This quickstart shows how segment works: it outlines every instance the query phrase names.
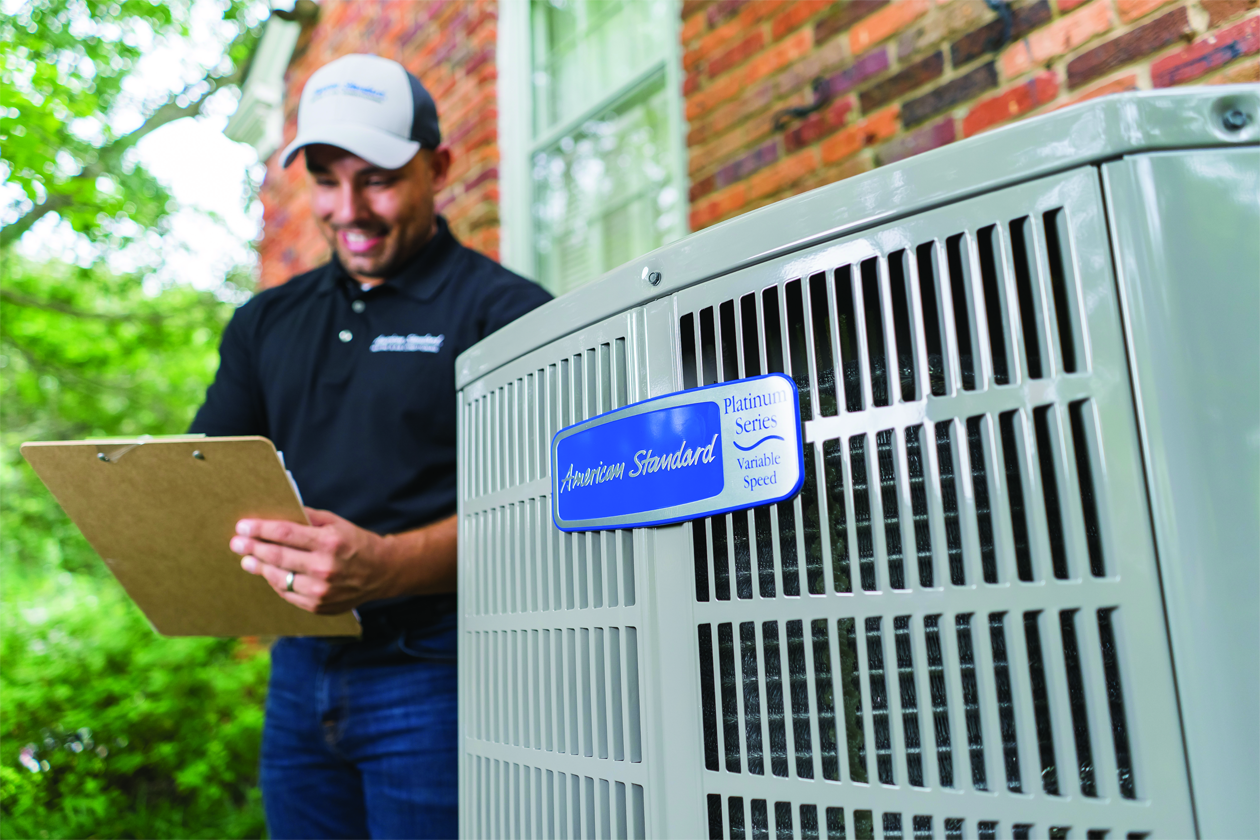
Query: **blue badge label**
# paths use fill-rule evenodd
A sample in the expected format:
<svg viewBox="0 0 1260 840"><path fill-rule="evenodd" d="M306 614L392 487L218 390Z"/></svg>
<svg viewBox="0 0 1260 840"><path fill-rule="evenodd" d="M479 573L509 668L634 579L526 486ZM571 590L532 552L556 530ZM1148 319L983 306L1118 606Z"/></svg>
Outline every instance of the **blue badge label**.
<svg viewBox="0 0 1260 840"><path fill-rule="evenodd" d="M803 464L798 395L794 381L780 373L679 392L637 403L561 430L553 439L551 449L552 509L554 522L562 531L597 530L666 524L777 502L797 494L803 479Z"/></svg>

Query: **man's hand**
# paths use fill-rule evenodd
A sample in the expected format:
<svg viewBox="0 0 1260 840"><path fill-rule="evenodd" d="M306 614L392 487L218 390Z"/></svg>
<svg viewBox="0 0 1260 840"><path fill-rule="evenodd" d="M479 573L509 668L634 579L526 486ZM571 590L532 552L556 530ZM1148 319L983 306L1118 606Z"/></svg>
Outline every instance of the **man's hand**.
<svg viewBox="0 0 1260 840"><path fill-rule="evenodd" d="M237 523L237 535L230 543L232 551L242 555L241 565L245 571L263 576L282 598L301 608L317 614L342 614L364 602L398 595L453 591L455 576L455 517L416 530L392 536L380 536L327 511L306 508L310 526L275 520L244 519ZM293 572L291 587L286 587Z"/></svg>

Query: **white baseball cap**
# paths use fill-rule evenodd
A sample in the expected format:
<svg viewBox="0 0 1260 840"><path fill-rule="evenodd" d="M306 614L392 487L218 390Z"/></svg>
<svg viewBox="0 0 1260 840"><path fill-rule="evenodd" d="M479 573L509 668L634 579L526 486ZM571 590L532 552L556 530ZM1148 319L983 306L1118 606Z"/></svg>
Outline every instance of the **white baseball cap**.
<svg viewBox="0 0 1260 840"><path fill-rule="evenodd" d="M435 102L420 81L397 62L374 55L356 54L341 57L316 70L304 86L299 103L297 137L283 152L282 163L287 168L303 147L314 144L325 144L341 148L379 167L393 169L402 167L422 148L437 148L441 139Z"/></svg>

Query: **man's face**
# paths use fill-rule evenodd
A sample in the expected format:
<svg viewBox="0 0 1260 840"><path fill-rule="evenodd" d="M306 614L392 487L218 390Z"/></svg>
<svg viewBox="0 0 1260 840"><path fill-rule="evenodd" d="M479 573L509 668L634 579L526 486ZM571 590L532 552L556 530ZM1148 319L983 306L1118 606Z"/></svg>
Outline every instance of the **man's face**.
<svg viewBox="0 0 1260 840"><path fill-rule="evenodd" d="M431 238L436 231L434 194L444 186L450 162L449 149L422 150L400 169L383 169L343 149L326 145L311 145L304 149L307 168L311 178L312 208L318 227L346 270L359 282L375 284L392 275Z"/></svg>

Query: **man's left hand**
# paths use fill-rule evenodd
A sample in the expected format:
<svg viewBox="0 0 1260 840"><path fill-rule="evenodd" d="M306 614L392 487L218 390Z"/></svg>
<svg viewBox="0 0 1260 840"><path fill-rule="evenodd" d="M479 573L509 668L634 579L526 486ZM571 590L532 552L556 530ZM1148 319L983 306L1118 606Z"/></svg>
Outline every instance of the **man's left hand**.
<svg viewBox="0 0 1260 840"><path fill-rule="evenodd" d="M231 550L242 555L241 566L245 571L262 576L282 598L305 610L319 614L341 614L364 602L391 595L393 565L388 557L389 539L362 528L328 511L306 508L310 526L275 520L243 519L236 524L237 536L230 541ZM286 587L291 571L293 575L291 586Z"/></svg>

